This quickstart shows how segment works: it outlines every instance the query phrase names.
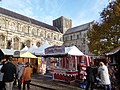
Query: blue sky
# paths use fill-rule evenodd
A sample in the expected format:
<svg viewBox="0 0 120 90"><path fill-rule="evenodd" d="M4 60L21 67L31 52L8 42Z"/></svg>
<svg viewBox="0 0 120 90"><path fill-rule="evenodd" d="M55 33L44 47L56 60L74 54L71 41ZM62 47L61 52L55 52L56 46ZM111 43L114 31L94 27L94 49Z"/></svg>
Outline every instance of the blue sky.
<svg viewBox="0 0 120 90"><path fill-rule="evenodd" d="M61 16L66 16L64 17L68 18L72 20L73 27L76 26L90 22L94 20L97 21L99 21L100 17L100 12L107 6L109 2L108 1L110 0L2 0L0 3L0 7L6 8L7 9L18 13L32 18L48 24L52 25L52 20L53 20Z"/></svg>

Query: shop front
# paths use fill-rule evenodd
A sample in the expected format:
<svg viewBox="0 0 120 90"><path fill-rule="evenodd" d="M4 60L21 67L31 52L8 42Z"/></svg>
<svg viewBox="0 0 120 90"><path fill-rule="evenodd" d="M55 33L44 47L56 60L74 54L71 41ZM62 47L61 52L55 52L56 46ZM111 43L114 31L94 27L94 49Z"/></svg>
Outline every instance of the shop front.
<svg viewBox="0 0 120 90"><path fill-rule="evenodd" d="M46 63L47 68L47 72L48 70L53 76L53 80L57 80L67 82L71 82L77 80L75 79L79 79L83 78L80 76L82 75L81 73L82 69L87 67L89 64L89 60L85 57L87 56L83 54L78 48L74 46L70 47L58 46L53 46L45 49L45 54L44 56L46 60L47 64Z"/></svg>

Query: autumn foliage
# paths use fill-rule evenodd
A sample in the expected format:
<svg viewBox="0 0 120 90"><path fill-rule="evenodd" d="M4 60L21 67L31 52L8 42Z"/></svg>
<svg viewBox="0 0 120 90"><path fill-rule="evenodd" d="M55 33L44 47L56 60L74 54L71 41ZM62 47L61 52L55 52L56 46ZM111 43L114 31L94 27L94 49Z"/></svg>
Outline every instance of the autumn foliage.
<svg viewBox="0 0 120 90"><path fill-rule="evenodd" d="M98 22L95 22L94 26L93 24L93 29L88 32L88 38L89 42L88 46L90 51L91 52L96 55L106 54L104 53L108 52L114 48L118 47L119 45L120 47L120 0L115 0L117 1L110 2L108 6L105 8L104 9L100 14L100 19L102 19Z"/></svg>

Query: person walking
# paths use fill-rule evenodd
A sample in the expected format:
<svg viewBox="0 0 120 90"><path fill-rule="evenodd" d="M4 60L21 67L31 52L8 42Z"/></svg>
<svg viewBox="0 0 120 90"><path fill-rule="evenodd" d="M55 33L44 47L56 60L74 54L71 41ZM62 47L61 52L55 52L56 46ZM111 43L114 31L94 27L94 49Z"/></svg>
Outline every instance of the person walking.
<svg viewBox="0 0 120 90"><path fill-rule="evenodd" d="M18 62L17 69L17 73L18 85L18 89L21 90L22 81L22 77L24 69L24 65L22 63Z"/></svg>
<svg viewBox="0 0 120 90"><path fill-rule="evenodd" d="M24 79L23 84L23 90L25 90L27 84L27 90L31 89L30 88L31 77L32 69L29 63L30 62L27 62L25 68L24 67L23 77L22 78Z"/></svg>
<svg viewBox="0 0 120 90"><path fill-rule="evenodd" d="M90 90L93 90L94 80L94 70L93 72L94 69L92 67L92 63L89 64L91 65L87 67L86 72L87 74L86 79L87 83L86 88L85 90L89 90L90 87Z"/></svg>
<svg viewBox="0 0 120 90"><path fill-rule="evenodd" d="M103 62L100 62L99 65L100 65L98 69L98 75L100 75L101 82L99 83L103 86L104 90L111 90L111 84L109 76L108 68L107 67Z"/></svg>
<svg viewBox="0 0 120 90"><path fill-rule="evenodd" d="M12 58L13 57L8 57L10 58L6 59L6 61L2 68L1 67L1 72L4 73L3 80L5 83L5 89L8 90L12 90L13 87L14 77L16 73L16 66L11 62Z"/></svg>
<svg viewBox="0 0 120 90"><path fill-rule="evenodd" d="M3 77L4 73L1 72L1 68L3 67L2 59L0 57L0 90L3 90L5 86L4 84Z"/></svg>

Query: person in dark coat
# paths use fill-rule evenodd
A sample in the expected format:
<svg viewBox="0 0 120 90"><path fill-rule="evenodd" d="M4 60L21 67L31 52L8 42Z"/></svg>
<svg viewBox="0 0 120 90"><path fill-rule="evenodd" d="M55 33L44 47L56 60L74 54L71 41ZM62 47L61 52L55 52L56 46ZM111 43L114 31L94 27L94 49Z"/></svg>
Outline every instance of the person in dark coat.
<svg viewBox="0 0 120 90"><path fill-rule="evenodd" d="M0 90L3 90L5 86L4 84L3 77L4 73L1 72L1 69L3 65L1 57L0 59Z"/></svg>
<svg viewBox="0 0 120 90"><path fill-rule="evenodd" d="M21 90L22 81L22 77L24 69L24 64L23 64L19 62L17 66L17 73L18 85L18 89Z"/></svg>
<svg viewBox="0 0 120 90"><path fill-rule="evenodd" d="M13 87L14 77L16 73L16 66L12 63L11 62L12 57L11 59L11 57L7 59L5 63L1 69L1 72L4 73L3 80L5 83L5 89L8 90L12 90Z"/></svg>
<svg viewBox="0 0 120 90"><path fill-rule="evenodd" d="M93 90L94 80L94 70L91 65L87 67L86 72L87 74L86 79L87 83L86 88L85 90L89 90L90 87L90 90Z"/></svg>

